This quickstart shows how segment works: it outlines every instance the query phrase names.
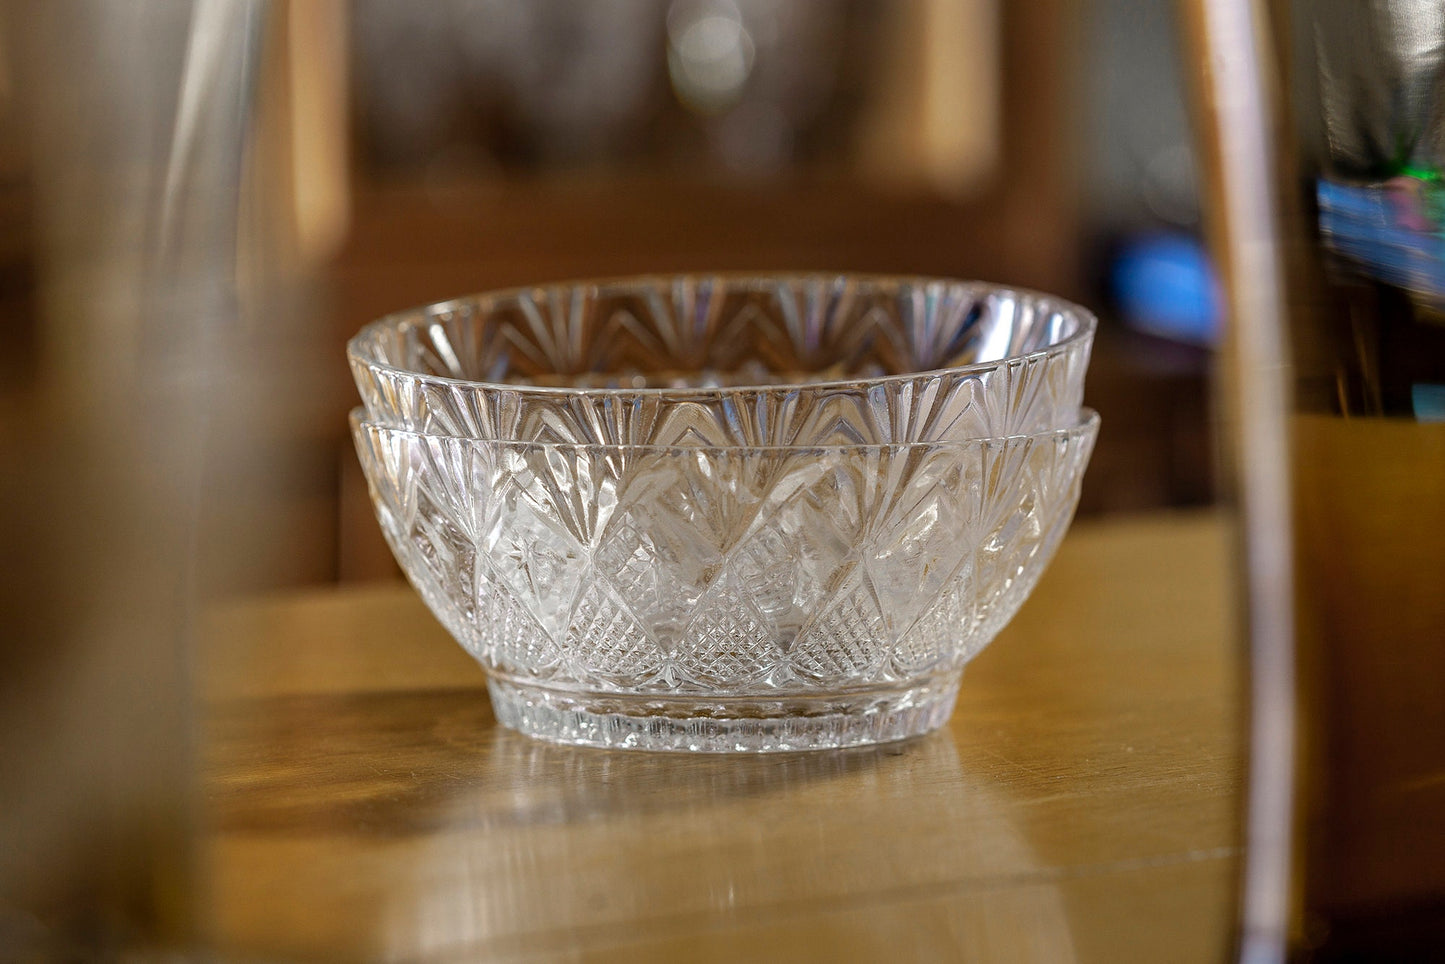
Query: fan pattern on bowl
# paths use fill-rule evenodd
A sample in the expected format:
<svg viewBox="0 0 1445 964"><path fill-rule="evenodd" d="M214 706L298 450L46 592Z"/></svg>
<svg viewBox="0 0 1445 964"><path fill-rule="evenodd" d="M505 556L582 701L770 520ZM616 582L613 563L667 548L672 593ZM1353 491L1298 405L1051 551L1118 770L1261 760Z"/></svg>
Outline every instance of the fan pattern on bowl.
<svg viewBox="0 0 1445 964"><path fill-rule="evenodd" d="M634 694L695 694L718 697L828 692L913 680L957 670L997 633L1027 596L1069 524L1097 429L1097 415L1070 430L1023 437L946 444L788 449L617 448L535 445L421 435L366 422L357 416L352 425L382 528L408 576L447 629L490 670L557 689Z"/></svg>
<svg viewBox="0 0 1445 964"><path fill-rule="evenodd" d="M965 282L801 276L765 279L688 277L555 286L482 296L397 315L367 327L348 345L352 371L369 415L375 421L435 434L488 439L634 445L780 445L885 444L1026 434L1072 423L1079 408L1093 330L1093 318L1074 306L1042 296Z"/></svg>

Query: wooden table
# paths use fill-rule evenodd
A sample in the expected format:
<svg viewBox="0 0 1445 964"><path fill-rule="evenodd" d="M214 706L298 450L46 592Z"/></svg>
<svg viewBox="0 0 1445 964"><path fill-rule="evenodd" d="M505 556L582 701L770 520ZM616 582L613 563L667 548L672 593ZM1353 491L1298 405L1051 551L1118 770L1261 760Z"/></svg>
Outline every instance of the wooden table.
<svg viewBox="0 0 1445 964"><path fill-rule="evenodd" d="M1196 513L1077 525L1035 595L1005 633L970 666L951 726L926 738L879 748L757 757L677 756L562 748L531 741L494 724L478 667L439 628L408 588L396 585L286 595L224 608L209 621L206 876L213 941L234 954L328 959L662 961L806 960L1221 961L1227 954L1239 857L1240 698L1225 519Z"/></svg>

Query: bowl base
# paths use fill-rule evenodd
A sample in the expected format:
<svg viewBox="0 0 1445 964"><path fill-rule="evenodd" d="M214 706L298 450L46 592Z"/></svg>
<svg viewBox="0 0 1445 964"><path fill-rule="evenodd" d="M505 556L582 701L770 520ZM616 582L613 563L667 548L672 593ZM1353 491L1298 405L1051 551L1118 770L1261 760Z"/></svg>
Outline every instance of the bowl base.
<svg viewBox="0 0 1445 964"><path fill-rule="evenodd" d="M741 698L714 699L592 694L551 689L493 675L488 683L494 713L501 724L535 738L566 744L657 751L708 752L783 752L856 746L896 741L928 732L942 726L951 715L961 676L955 672L899 686L825 696L792 696L775 699Z"/></svg>

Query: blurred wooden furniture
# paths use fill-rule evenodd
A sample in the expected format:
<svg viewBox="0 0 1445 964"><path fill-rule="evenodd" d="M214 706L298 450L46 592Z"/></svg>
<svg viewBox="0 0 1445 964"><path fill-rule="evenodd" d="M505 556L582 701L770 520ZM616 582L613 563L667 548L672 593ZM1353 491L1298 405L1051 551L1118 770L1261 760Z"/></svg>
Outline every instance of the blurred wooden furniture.
<svg viewBox="0 0 1445 964"><path fill-rule="evenodd" d="M389 585L278 595L216 611L209 621L206 860L213 941L227 953L264 958L455 960L782 960L1217 961L1229 943L1238 848L1235 820L1239 779L1238 706L1226 519L1212 513L1079 523L1032 599L1002 637L971 666L951 726L922 740L870 749L758 757L689 757L573 749L534 742L495 726L477 666L440 630L408 587Z"/></svg>

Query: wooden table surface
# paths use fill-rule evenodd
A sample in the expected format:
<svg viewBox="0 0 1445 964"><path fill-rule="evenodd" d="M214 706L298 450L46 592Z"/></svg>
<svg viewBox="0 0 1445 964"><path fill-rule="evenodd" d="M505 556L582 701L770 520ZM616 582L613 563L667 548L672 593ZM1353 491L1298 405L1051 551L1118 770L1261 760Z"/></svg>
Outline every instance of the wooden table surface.
<svg viewBox="0 0 1445 964"><path fill-rule="evenodd" d="M645 754L547 746L497 727L479 668L446 636L407 587L391 584L269 597L217 610L208 621L205 875L211 939L237 957L324 959L650 961L1221 961L1227 956L1239 854L1240 698L1225 519L1209 513L1078 523L1028 604L998 640L969 667L951 726L922 739L877 748L749 757Z"/></svg>

